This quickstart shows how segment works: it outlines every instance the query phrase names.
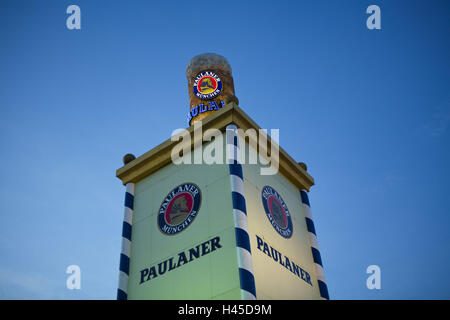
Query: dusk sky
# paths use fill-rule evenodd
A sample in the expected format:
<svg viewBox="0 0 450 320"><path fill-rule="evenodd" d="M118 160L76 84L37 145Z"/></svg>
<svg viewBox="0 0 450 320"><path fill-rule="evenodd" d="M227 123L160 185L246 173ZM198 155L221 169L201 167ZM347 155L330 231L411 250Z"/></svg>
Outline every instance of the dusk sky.
<svg viewBox="0 0 450 320"><path fill-rule="evenodd" d="M232 67L236 93L242 109L262 128L279 130L280 145L297 161L305 162L315 181L309 195L329 292L331 299L450 299L450 187L450 1L328 1L163 1L1 0L0 6L0 209L2 224L0 236L0 299L116 299L125 188L115 174L127 152L140 156L169 138L174 129L187 127L189 100L185 70L190 58L202 53L213 52L225 56ZM81 269L81 290L66 289L66 267L77 264ZM81 31L66 28L67 7L72 4L81 7ZM381 290L369 290L366 285L368 265L378 265L381 270ZM381 10L381 30L369 30L366 25L369 5L378 5Z"/></svg>

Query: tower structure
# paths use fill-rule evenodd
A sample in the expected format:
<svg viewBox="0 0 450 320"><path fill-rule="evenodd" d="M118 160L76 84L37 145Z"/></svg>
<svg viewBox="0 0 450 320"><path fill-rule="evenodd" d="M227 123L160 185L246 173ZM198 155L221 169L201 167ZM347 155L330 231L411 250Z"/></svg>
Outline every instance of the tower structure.
<svg viewBox="0 0 450 320"><path fill-rule="evenodd" d="M224 57L214 54L205 54L193 58L189 63L186 72L190 98L189 127L136 159L132 154L124 156L124 166L117 170L116 175L126 187L118 295L119 299L329 299L307 192L315 182L306 170L306 165L298 163L281 148L273 135L269 136L238 106L239 102L235 95L231 67ZM268 167L277 169L265 171Z"/></svg>

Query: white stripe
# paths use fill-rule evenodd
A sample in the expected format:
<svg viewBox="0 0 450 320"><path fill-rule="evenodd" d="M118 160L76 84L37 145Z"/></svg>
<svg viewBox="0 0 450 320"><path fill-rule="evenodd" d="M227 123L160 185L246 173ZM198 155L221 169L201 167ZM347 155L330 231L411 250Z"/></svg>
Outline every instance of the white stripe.
<svg viewBox="0 0 450 320"><path fill-rule="evenodd" d="M127 293L128 281L128 275L121 271L119 273L119 277L118 288Z"/></svg>
<svg viewBox="0 0 450 320"><path fill-rule="evenodd" d="M234 157L234 149L236 147L232 144L228 144L227 142L226 149L226 154L227 164L231 164L235 160Z"/></svg>
<svg viewBox="0 0 450 320"><path fill-rule="evenodd" d="M252 258L251 253L247 250L243 248L239 247L237 247L238 258L238 262L239 268L241 268L245 269L251 273L253 274Z"/></svg>
<svg viewBox="0 0 450 320"><path fill-rule="evenodd" d="M313 233L309 232L310 238L311 247L313 247L318 250L319 250L317 238Z"/></svg>
<svg viewBox="0 0 450 320"><path fill-rule="evenodd" d="M313 220L313 219L310 207L306 204L303 203L304 213L305 211L305 217L309 218L309 219Z"/></svg>
<svg viewBox="0 0 450 320"><path fill-rule="evenodd" d="M131 225L132 225L133 210L127 207L125 207L124 212L124 221Z"/></svg>
<svg viewBox="0 0 450 320"><path fill-rule="evenodd" d="M127 256L128 257L130 257L131 246L131 242L127 239L123 237L122 238L122 242L121 253Z"/></svg>
<svg viewBox="0 0 450 320"><path fill-rule="evenodd" d="M239 146L233 146L234 149L233 150L234 154L233 155L234 159L238 164L242 164L241 157L240 149Z"/></svg>
<svg viewBox="0 0 450 320"><path fill-rule="evenodd" d="M242 163L241 158L239 146L234 146L234 142L235 136L237 140L237 132L236 134L237 127L234 125L228 125L226 131L226 144L227 163L229 164L233 162L233 161L237 161L238 163Z"/></svg>
<svg viewBox="0 0 450 320"><path fill-rule="evenodd" d="M233 209L235 227L238 228L242 229L248 233L248 226L247 217L245 213L238 209Z"/></svg>
<svg viewBox="0 0 450 320"><path fill-rule="evenodd" d="M234 138L236 136L236 132L237 128L235 125L228 125L226 128L226 140L227 144L233 144Z"/></svg>
<svg viewBox="0 0 450 320"><path fill-rule="evenodd" d="M256 297L251 293L243 289L241 289L241 294L242 300L256 300Z"/></svg>
<svg viewBox="0 0 450 320"><path fill-rule="evenodd" d="M237 126L233 124L231 124L227 126L226 129L232 131L233 130L237 130Z"/></svg>
<svg viewBox="0 0 450 320"><path fill-rule="evenodd" d="M237 147L233 144L227 144L226 147L226 154L227 164L232 164L234 160L235 161L240 164L242 164L240 151L239 147Z"/></svg>
<svg viewBox="0 0 450 320"><path fill-rule="evenodd" d="M316 263L315 262L317 276L318 280L320 280L325 283L326 283L324 273L323 267Z"/></svg>
<svg viewBox="0 0 450 320"><path fill-rule="evenodd" d="M134 183L128 183L126 186L126 192L131 193L129 194L134 195L134 185L135 187Z"/></svg>
<svg viewBox="0 0 450 320"><path fill-rule="evenodd" d="M231 185L231 191L240 193L243 197L244 195L244 184L242 179L238 176L232 174L230 175Z"/></svg>

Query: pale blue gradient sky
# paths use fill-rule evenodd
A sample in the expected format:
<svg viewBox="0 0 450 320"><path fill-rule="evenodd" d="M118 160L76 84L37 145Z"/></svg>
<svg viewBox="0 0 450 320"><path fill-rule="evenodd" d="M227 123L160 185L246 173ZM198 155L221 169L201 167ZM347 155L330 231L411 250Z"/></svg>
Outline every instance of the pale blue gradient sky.
<svg viewBox="0 0 450 320"><path fill-rule="evenodd" d="M117 286L124 188L114 174L126 152L140 155L167 139L175 128L185 127L188 107L188 91L184 71L190 58L205 51L223 54L231 64L240 105L262 128L280 128L280 145L296 160L306 162L317 184L311 190L310 199L331 299L450 299L450 231L449 179L450 175L450 1L243 1L209 2L200 8L197 1L2 1L0 7L0 209L2 225L0 236L0 298L57 299L114 299ZM82 289L70 291L65 288L66 266L78 264L82 271ZM82 31L71 31L66 28L66 9L71 4L80 5L82 13ZM372 264L380 265L382 273L382 290L371 291L366 288L366 267ZM366 28L366 8L373 3L381 7L382 30L371 31Z"/></svg>

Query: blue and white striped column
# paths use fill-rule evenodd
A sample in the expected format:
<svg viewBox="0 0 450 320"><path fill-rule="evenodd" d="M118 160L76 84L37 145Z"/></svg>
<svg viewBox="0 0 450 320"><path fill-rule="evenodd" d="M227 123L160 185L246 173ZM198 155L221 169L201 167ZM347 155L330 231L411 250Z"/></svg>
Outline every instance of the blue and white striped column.
<svg viewBox="0 0 450 320"><path fill-rule="evenodd" d="M305 214L306 223L310 238L311 246L312 253L318 279L318 285L320 292L321 297L324 299L329 300L329 296L324 274L323 266L320 253L315 229L312 217L308 195L306 190L300 190L301 198Z"/></svg>
<svg viewBox="0 0 450 320"><path fill-rule="evenodd" d="M248 227L246 207L244 192L244 187L242 167L240 159L240 153L237 134L237 127L234 125L228 125L226 129L226 144L227 162L229 165L232 197L233 211L235 226L235 230L239 271L241 294L242 299L247 300L256 300L255 280L254 276L249 234L248 233Z"/></svg>
<svg viewBox="0 0 450 320"><path fill-rule="evenodd" d="M130 256L131 242L132 226L132 222L134 206L134 183L126 183L126 188L124 208L124 217L122 233L122 242L120 260L119 283L118 282L117 300L127 300L128 279L129 275Z"/></svg>

